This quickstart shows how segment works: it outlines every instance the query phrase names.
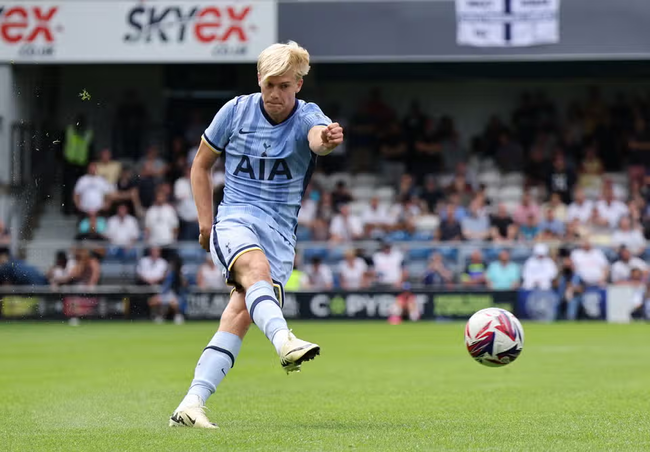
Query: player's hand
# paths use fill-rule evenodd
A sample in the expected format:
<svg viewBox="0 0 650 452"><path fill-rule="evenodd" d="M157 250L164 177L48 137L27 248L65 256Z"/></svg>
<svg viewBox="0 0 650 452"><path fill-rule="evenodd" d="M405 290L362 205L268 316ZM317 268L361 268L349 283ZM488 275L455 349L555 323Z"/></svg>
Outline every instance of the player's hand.
<svg viewBox="0 0 650 452"><path fill-rule="evenodd" d="M322 130L321 135L321 139L324 146L328 149L332 149L334 148L343 142L343 130L341 126L337 123L330 123L326 128Z"/></svg>
<svg viewBox="0 0 650 452"><path fill-rule="evenodd" d="M199 236L199 243L200 245L206 252L210 252L210 235L205 233L201 233Z"/></svg>

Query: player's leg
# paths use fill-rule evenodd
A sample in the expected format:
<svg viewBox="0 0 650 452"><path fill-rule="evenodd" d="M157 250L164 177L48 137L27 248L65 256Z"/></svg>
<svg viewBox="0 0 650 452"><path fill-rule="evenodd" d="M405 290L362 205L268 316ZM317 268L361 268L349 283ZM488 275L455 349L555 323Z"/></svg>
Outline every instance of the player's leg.
<svg viewBox="0 0 650 452"><path fill-rule="evenodd" d="M239 291L233 291L231 298L221 317L219 329L205 348L196 366L194 378L186 396L171 417L169 425L205 428L216 428L216 424L210 422L204 412L203 407L210 396L214 393L229 371L233 367L241 347L243 339L251 324L251 320L246 307L244 293Z"/></svg>

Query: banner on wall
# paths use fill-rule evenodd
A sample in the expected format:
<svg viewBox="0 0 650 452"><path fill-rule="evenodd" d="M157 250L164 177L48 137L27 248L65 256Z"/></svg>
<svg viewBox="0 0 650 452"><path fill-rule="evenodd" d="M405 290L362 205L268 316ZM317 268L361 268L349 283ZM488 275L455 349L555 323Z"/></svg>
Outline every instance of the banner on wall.
<svg viewBox="0 0 650 452"><path fill-rule="evenodd" d="M560 0L456 0L457 34L457 44L462 45L480 47L522 47L549 44L555 44L559 42L559 16Z"/></svg>
<svg viewBox="0 0 650 452"><path fill-rule="evenodd" d="M515 313L521 320L553 321L559 318L560 299L557 292L549 290L520 290L518 294ZM608 294L606 289L596 288L588 288L581 296L576 298L577 308L577 313L581 319L594 320L606 320L608 311Z"/></svg>
<svg viewBox="0 0 650 452"><path fill-rule="evenodd" d="M38 1L0 2L0 62L98 63L103 62L127 63L160 62L253 62L263 49L277 40L277 0L184 0L147 2L137 1L100 1Z"/></svg>

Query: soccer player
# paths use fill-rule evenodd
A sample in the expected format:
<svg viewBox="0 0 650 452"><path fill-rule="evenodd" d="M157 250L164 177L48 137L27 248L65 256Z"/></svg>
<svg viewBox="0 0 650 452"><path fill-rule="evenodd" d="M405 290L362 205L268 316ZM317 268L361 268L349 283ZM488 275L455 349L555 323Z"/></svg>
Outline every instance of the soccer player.
<svg viewBox="0 0 650 452"><path fill-rule="evenodd" d="M325 116L317 105L295 99L310 68L308 52L293 42L271 45L261 53L257 61L258 82L262 93L235 97L222 107L204 134L192 167L191 180L199 221L201 246L223 265L226 282L234 287L229 303L221 317L219 329L201 355L189 391L171 417L170 426L217 428L204 414L204 404L234 365L244 337L252 320L274 345L282 366L288 372L300 371L302 362L310 360L320 353L320 346L296 338L289 329L281 311L284 297L284 285L292 272L295 250L297 219L302 197L313 171L318 155L327 155L343 141L343 129ZM211 170L220 154L225 154L226 178L224 197L213 225Z"/></svg>

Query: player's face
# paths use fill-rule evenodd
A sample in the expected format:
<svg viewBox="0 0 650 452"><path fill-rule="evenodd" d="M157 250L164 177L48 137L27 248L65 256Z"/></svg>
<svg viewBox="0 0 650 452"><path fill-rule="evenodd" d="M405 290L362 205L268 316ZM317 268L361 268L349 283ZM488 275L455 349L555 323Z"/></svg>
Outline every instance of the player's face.
<svg viewBox="0 0 650 452"><path fill-rule="evenodd" d="M303 83L302 79L296 80L295 72L291 71L286 74L281 76L268 77L263 80L258 76L260 86L265 109L269 115L281 117L290 113L294 106L296 94L300 91Z"/></svg>

